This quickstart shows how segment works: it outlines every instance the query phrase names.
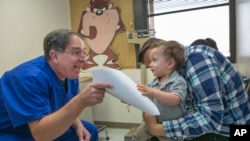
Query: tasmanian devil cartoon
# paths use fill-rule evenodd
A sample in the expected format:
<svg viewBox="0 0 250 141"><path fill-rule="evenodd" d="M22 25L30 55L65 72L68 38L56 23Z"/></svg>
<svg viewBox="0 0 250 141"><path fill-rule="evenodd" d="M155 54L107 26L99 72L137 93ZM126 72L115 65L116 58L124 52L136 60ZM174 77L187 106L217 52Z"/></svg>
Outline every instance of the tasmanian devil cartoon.
<svg viewBox="0 0 250 141"><path fill-rule="evenodd" d="M86 8L82 13L80 22L78 30L78 33L82 34L85 38L90 48L89 51L89 57L88 62L84 65L82 69L86 69L99 65L94 61L94 57L98 55L104 55L108 56L105 58L107 58L104 62L103 66L106 66L111 68L120 69L120 65L118 63L114 62L117 58L117 57L116 53L112 50L111 43L115 35L118 33L125 31L125 29L124 25L121 20L120 15L120 10L118 7L114 7L110 2L109 0L90 0L89 4Z"/></svg>

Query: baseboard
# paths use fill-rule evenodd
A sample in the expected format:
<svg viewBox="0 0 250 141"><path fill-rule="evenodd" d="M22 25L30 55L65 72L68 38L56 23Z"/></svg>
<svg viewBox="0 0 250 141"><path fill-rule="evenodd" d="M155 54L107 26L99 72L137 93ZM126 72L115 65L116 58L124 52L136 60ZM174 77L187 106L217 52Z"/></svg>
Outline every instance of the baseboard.
<svg viewBox="0 0 250 141"><path fill-rule="evenodd" d="M114 122L100 121L94 121L94 124L99 125L106 125L107 127L116 128L121 128L130 129L134 127L137 127L141 124L137 123L128 123Z"/></svg>

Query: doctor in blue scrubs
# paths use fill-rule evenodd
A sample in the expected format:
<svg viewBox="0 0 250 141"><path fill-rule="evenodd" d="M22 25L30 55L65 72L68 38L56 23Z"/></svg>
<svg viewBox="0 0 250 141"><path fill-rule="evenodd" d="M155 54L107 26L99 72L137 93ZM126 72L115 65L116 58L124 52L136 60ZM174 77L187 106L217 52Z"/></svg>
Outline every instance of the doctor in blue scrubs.
<svg viewBox="0 0 250 141"><path fill-rule="evenodd" d="M112 85L103 83L90 83L81 91L79 91L79 84L78 80L80 69L86 62L88 56L84 53L85 45L80 35L68 29L57 29L47 34L45 38L43 47L44 51L44 55L38 57L25 62L6 72L1 76L0 85L0 141L53 141L98 141L98 130L91 122L85 121L81 121L78 117L84 108L98 104L102 102L105 95L105 88L112 88Z"/></svg>

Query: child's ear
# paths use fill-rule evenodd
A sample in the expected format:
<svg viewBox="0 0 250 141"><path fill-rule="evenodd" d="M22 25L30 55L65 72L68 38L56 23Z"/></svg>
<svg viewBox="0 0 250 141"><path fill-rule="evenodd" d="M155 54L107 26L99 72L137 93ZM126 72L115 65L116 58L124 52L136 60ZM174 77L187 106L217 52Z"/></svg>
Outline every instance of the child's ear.
<svg viewBox="0 0 250 141"><path fill-rule="evenodd" d="M174 68L176 63L174 59L172 57L171 59L170 57L169 62L168 68Z"/></svg>

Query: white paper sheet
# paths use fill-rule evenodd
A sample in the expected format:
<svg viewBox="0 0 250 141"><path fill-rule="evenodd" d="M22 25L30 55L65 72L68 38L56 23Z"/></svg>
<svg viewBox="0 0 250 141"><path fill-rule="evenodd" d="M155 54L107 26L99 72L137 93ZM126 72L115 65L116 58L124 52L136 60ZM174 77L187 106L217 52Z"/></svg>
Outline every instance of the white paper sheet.
<svg viewBox="0 0 250 141"><path fill-rule="evenodd" d="M147 97L143 96L136 86L136 83L125 74L122 72L118 70L109 68L102 68L104 69L94 70L93 69L92 74L93 82L104 82L109 83L113 85L113 89L107 89L107 92L113 96L124 102L133 106L151 115L158 115L160 114L158 109L154 103Z"/></svg>

